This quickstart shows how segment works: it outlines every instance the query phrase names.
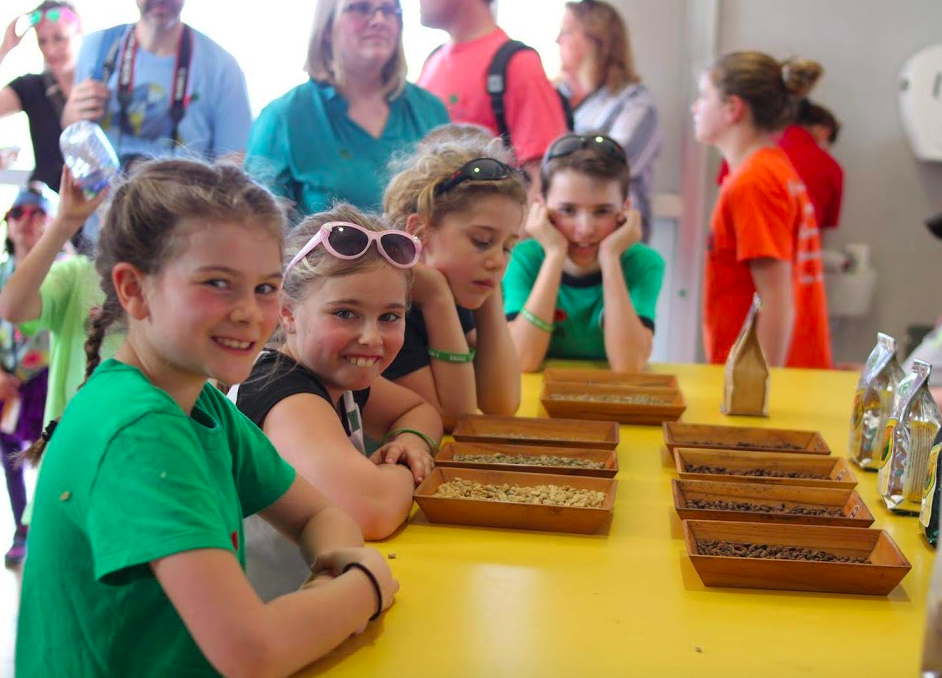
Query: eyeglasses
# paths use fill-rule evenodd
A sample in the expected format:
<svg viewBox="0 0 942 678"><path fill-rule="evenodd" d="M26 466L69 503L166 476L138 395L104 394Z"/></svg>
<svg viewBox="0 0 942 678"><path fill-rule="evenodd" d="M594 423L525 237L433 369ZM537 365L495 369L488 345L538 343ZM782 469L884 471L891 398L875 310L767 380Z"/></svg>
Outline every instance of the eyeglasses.
<svg viewBox="0 0 942 678"><path fill-rule="evenodd" d="M550 145L545 155L544 162L567 156L584 149L588 149L599 152L623 164L627 164L625 152L621 145L611 138L603 134L588 135L568 134L558 139Z"/></svg>
<svg viewBox="0 0 942 678"><path fill-rule="evenodd" d="M38 214L44 216L46 215L45 211L40 208L36 207L29 208L21 206L16 206L7 211L7 219L13 219L30 218Z"/></svg>
<svg viewBox="0 0 942 678"><path fill-rule="evenodd" d="M352 2L343 7L342 12L350 14L359 20L364 22L369 21L375 16L376 12L380 12L384 20L393 19L401 20L402 14L402 10L397 4L389 3L383 3L374 6L366 0Z"/></svg>
<svg viewBox="0 0 942 678"><path fill-rule="evenodd" d="M489 158L477 158L466 163L450 176L435 187L433 195L438 196L451 190L465 181L495 181L510 178L517 170L499 161Z"/></svg>
<svg viewBox="0 0 942 678"><path fill-rule="evenodd" d="M287 265L285 275L299 262L303 259L319 244L323 244L329 253L338 258L346 260L353 260L361 257L366 253L371 243L376 242L377 250L390 264L399 268L410 268L417 262L422 248L419 238L400 230L369 231L358 225L347 222L330 222L323 225L318 231Z"/></svg>

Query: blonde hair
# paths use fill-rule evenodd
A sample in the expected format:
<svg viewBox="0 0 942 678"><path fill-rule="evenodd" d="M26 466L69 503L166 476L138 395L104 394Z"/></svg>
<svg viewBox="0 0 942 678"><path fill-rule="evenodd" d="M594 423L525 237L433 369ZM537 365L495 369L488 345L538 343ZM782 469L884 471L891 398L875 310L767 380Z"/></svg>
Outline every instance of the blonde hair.
<svg viewBox="0 0 942 678"><path fill-rule="evenodd" d="M313 80L343 89L345 77L341 63L335 61L330 41L334 19L342 4L345 0L318 0L315 6L313 22L304 69ZM395 52L382 69L383 93L388 98L393 98L401 93L405 86L407 66L403 45L401 16L399 22L399 34Z"/></svg>
<svg viewBox="0 0 942 678"><path fill-rule="evenodd" d="M617 10L609 4L600 0L584 0L580 2L566 2L565 7L579 23L587 38L593 42L597 50L595 64L594 83L605 86L611 92L617 92L627 85L639 83L641 79L635 68L628 29Z"/></svg>
<svg viewBox="0 0 942 678"><path fill-rule="evenodd" d="M422 227L434 227L445 215L466 210L482 196L493 195L505 196L526 206L527 189L523 175L515 171L508 178L491 181L465 181L437 197L434 190L467 163L478 158L490 158L512 167L514 158L501 139L496 138L484 129L474 125L445 125L434 129L417 145L413 154L393 159L389 166L394 175L384 194L384 211L393 224L404 229L411 214L419 214L423 225L413 234L422 239Z"/></svg>
<svg viewBox="0 0 942 678"><path fill-rule="evenodd" d="M393 267L380 253L375 243L371 243L365 253L356 259L347 260L334 257L324 246L316 247L286 273L282 285L282 299L292 306L299 305L326 278L354 275L382 265ZM372 232L381 232L389 229L384 216L362 212L349 203L337 203L328 211L309 216L292 231L285 246L284 261L285 267L320 229L325 223L341 221L352 223ZM413 269L394 269L403 272L408 286L412 283Z"/></svg>
<svg viewBox="0 0 942 678"><path fill-rule="evenodd" d="M87 380L100 364L100 349L107 331L113 326L123 326L126 318L112 280L112 269L119 263L129 263L146 275L158 275L169 260L178 255L182 239L177 228L183 219L232 222L263 230L282 246L285 224L284 210L268 190L253 181L241 168L229 163L210 165L197 160L171 159L150 161L138 164L127 180L115 189L99 238L98 253L95 264L104 298L99 310L93 314L85 343ZM51 431L24 454L26 459L35 463L41 456Z"/></svg>
<svg viewBox="0 0 942 678"><path fill-rule="evenodd" d="M723 97L738 96L749 106L755 126L761 130L774 131L790 123L795 118L798 102L806 97L825 70L818 62L791 58L781 62L768 55L757 51L740 51L728 53L719 57L709 69L713 83Z"/></svg>

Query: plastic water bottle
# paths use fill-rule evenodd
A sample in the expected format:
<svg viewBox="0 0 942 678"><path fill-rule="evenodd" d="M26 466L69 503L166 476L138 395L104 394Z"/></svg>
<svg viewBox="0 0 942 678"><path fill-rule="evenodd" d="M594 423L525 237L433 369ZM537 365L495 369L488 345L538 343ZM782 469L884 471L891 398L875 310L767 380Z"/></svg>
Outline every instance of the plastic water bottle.
<svg viewBox="0 0 942 678"><path fill-rule="evenodd" d="M106 188L110 182L119 172L120 166L117 154L101 128L93 122L82 120L69 125L60 135L60 146L65 162L77 184L88 199L93 198Z"/></svg>

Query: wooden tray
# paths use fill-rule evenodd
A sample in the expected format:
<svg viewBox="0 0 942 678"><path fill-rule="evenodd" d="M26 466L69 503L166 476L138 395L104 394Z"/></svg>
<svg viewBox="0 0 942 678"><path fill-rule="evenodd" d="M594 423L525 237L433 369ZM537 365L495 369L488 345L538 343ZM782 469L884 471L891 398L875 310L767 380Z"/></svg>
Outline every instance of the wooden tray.
<svg viewBox="0 0 942 678"><path fill-rule="evenodd" d="M848 462L844 458L802 454L761 452L744 452L736 450L716 450L677 448L674 452L676 468L680 478L688 480L705 480L723 482L742 482L779 485L790 485L852 489L858 484ZM684 470L688 463L698 465L711 465L744 470L759 468L775 469L787 472L813 473L827 476L823 479L764 476L734 475L715 473L695 473Z"/></svg>
<svg viewBox="0 0 942 678"><path fill-rule="evenodd" d="M867 528L875 519L857 492L853 490L737 482L719 482L675 479L671 481L675 509L681 519L716 520L774 523L826 525ZM841 516L810 515L717 509L702 509L688 506L689 501L695 499L734 502L746 502L763 505L784 505L788 508L795 506L815 508L840 509Z"/></svg>
<svg viewBox="0 0 942 678"><path fill-rule="evenodd" d="M680 387L676 375L642 372L619 372L607 370L595 369L563 368L546 368L543 373L543 383L570 382L592 385L616 385L646 387L676 388Z"/></svg>
<svg viewBox="0 0 942 678"><path fill-rule="evenodd" d="M713 586L833 592L878 595L888 595L911 569L910 563L885 531L862 528L688 520L683 523L687 552L704 586ZM696 545L697 540L723 540L743 543L794 546L824 550L840 555L870 558L870 564L803 561L704 555L698 553Z"/></svg>
<svg viewBox="0 0 942 678"><path fill-rule="evenodd" d="M566 417L595 420L614 420L624 424L645 425L658 425L666 421L674 421L682 415L687 406L679 389L609 385L590 385L572 382L544 382L540 398L542 404L551 417ZM627 398L640 397L661 400L662 404L636 404L628 402L613 402L592 398L621 397ZM553 396L585 396L586 400L556 400Z"/></svg>
<svg viewBox="0 0 942 678"><path fill-rule="evenodd" d="M415 500L430 522L590 534L595 533L612 514L617 481L611 479L498 471L436 467L414 492ZM485 484L513 484L523 486L560 485L603 492L607 495L601 508L567 507L468 499L433 497L440 485L456 478L475 481Z"/></svg>
<svg viewBox="0 0 942 678"><path fill-rule="evenodd" d="M460 419L453 430L452 435L455 440L464 442L497 443L611 450L617 447L619 440L619 424L613 421L592 421L561 419L510 417L482 415L470 415Z"/></svg>
<svg viewBox="0 0 942 678"><path fill-rule="evenodd" d="M618 471L618 462L615 450L603 450L556 447L457 442L445 444L435 458L436 466L457 468L498 470L610 478L614 477ZM552 466L542 466L523 464L505 464L490 462L457 461L453 458L458 454L493 455L498 453L532 457L544 455L573 458L585 459L604 464L603 468L586 468L556 465Z"/></svg>
<svg viewBox="0 0 942 678"><path fill-rule="evenodd" d="M663 426L665 443L670 451L677 447L718 449L741 449L745 450L828 455L830 450L820 433L811 431L678 423L665 422ZM800 449L782 449L776 446L784 444L793 445Z"/></svg>

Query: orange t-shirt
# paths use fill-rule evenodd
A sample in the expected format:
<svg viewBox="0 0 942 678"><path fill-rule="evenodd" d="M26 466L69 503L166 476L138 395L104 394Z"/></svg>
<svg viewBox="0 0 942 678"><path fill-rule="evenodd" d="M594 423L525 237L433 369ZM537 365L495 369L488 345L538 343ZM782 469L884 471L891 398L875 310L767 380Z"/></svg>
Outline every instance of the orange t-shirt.
<svg viewBox="0 0 942 678"><path fill-rule="evenodd" d="M707 250L704 289L704 345L708 360L713 363L724 363L736 339L756 291L749 266L751 259L767 258L792 262L793 292L795 319L787 365L793 367L829 368L832 364L824 285L820 235L807 191L785 154L779 147L762 148L750 156L739 169L724 180L711 220L711 232Z"/></svg>

